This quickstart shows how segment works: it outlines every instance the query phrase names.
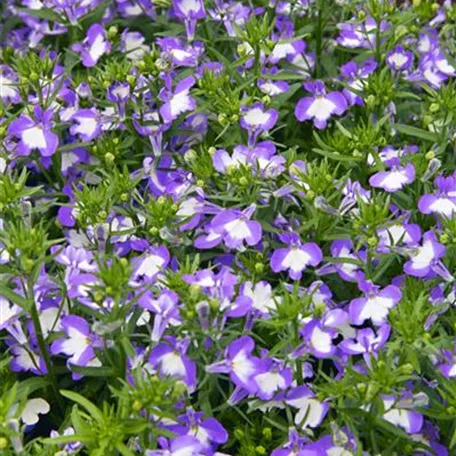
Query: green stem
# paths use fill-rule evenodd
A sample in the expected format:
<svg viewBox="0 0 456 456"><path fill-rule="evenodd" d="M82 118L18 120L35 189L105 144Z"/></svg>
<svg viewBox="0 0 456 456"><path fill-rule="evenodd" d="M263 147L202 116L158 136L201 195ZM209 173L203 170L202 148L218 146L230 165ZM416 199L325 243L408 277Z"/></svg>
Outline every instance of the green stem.
<svg viewBox="0 0 456 456"><path fill-rule="evenodd" d="M27 293L31 304L30 311L35 332L41 354L43 356L47 371L47 374L51 382L51 386L55 396L55 398L61 412L63 413L64 408L64 404L58 388L57 381L53 368L49 353L46 346L40 321L38 311L35 300L33 297L33 284L30 279L27 282L28 293Z"/></svg>
<svg viewBox="0 0 456 456"><path fill-rule="evenodd" d="M316 61L315 70L316 78L319 78L321 75L321 58L323 46L323 9L321 1L317 5L318 12L317 14L316 37Z"/></svg>

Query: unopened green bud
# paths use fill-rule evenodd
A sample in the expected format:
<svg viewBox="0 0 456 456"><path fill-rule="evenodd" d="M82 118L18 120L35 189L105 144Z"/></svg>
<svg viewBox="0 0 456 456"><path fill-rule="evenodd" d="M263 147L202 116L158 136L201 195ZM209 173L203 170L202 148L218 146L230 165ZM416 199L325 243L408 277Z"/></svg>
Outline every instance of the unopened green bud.
<svg viewBox="0 0 456 456"><path fill-rule="evenodd" d="M234 437L238 440L241 440L245 435L243 430L241 429L235 429L234 433Z"/></svg>
<svg viewBox="0 0 456 456"><path fill-rule="evenodd" d="M426 153L425 158L430 161L431 160L435 158L435 152L431 150Z"/></svg>
<svg viewBox="0 0 456 456"><path fill-rule="evenodd" d="M375 96L371 94L366 99L366 104L368 107L372 107L375 106L376 102L376 98Z"/></svg>
<svg viewBox="0 0 456 456"><path fill-rule="evenodd" d="M255 271L258 273L262 273L264 270L264 264L260 263L256 263L255 266Z"/></svg>
<svg viewBox="0 0 456 456"><path fill-rule="evenodd" d="M378 243L378 239L375 237L370 237L368 240L368 245L371 247L375 247Z"/></svg>
<svg viewBox="0 0 456 456"><path fill-rule="evenodd" d="M429 108L429 110L431 113L435 113L435 112L439 111L440 107L441 106L437 103L432 103Z"/></svg>
<svg viewBox="0 0 456 456"><path fill-rule="evenodd" d="M129 263L128 259L127 259L124 257L123 256L120 260L120 262L121 266L126 267L127 267Z"/></svg>
<svg viewBox="0 0 456 456"><path fill-rule="evenodd" d="M398 25L395 30L395 34L396 38L399 38L407 34L408 32L408 30L406 26L404 25Z"/></svg>
<svg viewBox="0 0 456 456"><path fill-rule="evenodd" d="M364 20L366 17L366 12L363 10L359 10L357 15L359 20Z"/></svg>
<svg viewBox="0 0 456 456"><path fill-rule="evenodd" d="M314 194L316 193L311 190L309 190L306 195L309 200L310 200L314 199L316 195Z"/></svg>
<svg viewBox="0 0 456 456"><path fill-rule="evenodd" d="M118 32L118 27L114 26L110 26L108 30L108 38L111 39L115 38L117 36Z"/></svg>
<svg viewBox="0 0 456 456"><path fill-rule="evenodd" d="M203 180L199 179L196 181L196 185L199 187L203 188L205 186L205 182Z"/></svg>
<svg viewBox="0 0 456 456"><path fill-rule="evenodd" d="M227 126L229 123L229 121L227 115L223 113L219 114L217 119L219 123L223 126Z"/></svg>
<svg viewBox="0 0 456 456"><path fill-rule="evenodd" d="M414 368L412 364L410 363L406 363L408 364L403 365L402 368L405 373L410 374L414 371Z"/></svg>
<svg viewBox="0 0 456 456"><path fill-rule="evenodd" d="M229 119L230 119L231 122L235 123L239 120L239 116L236 114L232 114L234 115L231 115Z"/></svg>
<svg viewBox="0 0 456 456"><path fill-rule="evenodd" d="M272 432L271 428L264 428L262 432L263 436L266 440L271 440L272 438Z"/></svg>
<svg viewBox="0 0 456 456"><path fill-rule="evenodd" d="M7 438L5 437L0 437L0 449L3 450L9 447L9 442Z"/></svg>
<svg viewBox="0 0 456 456"><path fill-rule="evenodd" d="M215 147L211 146L212 147L209 147L208 151L209 155L214 156L215 152L216 154L217 149Z"/></svg>
<svg viewBox="0 0 456 456"><path fill-rule="evenodd" d="M247 48L245 44L239 44L237 47L237 53L238 53L240 57L242 57L246 55L248 51L247 52Z"/></svg>
<svg viewBox="0 0 456 456"><path fill-rule="evenodd" d="M242 186L246 186L248 183L248 179L244 176L242 176L239 180L239 184Z"/></svg>
<svg viewBox="0 0 456 456"><path fill-rule="evenodd" d="M367 389L367 387L365 383L358 383L356 386L357 390L362 393L364 393Z"/></svg>
<svg viewBox="0 0 456 456"><path fill-rule="evenodd" d="M190 149L185 153L184 158L184 159L186 163L191 163L196 160L198 155L196 151L194 149Z"/></svg>
<svg viewBox="0 0 456 456"><path fill-rule="evenodd" d="M450 415L454 415L456 412L456 411L455 407L451 406L449 406L448 408L447 406L446 412Z"/></svg>
<svg viewBox="0 0 456 456"><path fill-rule="evenodd" d="M256 454L261 455L265 455L266 453L266 449L262 446L257 446L255 449Z"/></svg>
<svg viewBox="0 0 456 456"><path fill-rule="evenodd" d="M265 105L269 105L271 102L271 97L269 95L265 95L262 99L262 103Z"/></svg>
<svg viewBox="0 0 456 456"><path fill-rule="evenodd" d="M110 164L114 163L115 159L115 156L111 153L109 152L105 154L104 158L106 162L106 163Z"/></svg>
<svg viewBox="0 0 456 456"><path fill-rule="evenodd" d="M142 404L139 400L135 400L132 405L133 410L137 412L139 412L142 408Z"/></svg>
<svg viewBox="0 0 456 456"><path fill-rule="evenodd" d="M196 284L192 284L189 288L190 296L193 298L197 298L195 297L199 296L199 295L201 291L201 287L200 286Z"/></svg>
<svg viewBox="0 0 456 456"><path fill-rule="evenodd" d="M39 80L39 75L35 72L31 72L29 77L30 79L30 81L35 82Z"/></svg>
<svg viewBox="0 0 456 456"><path fill-rule="evenodd" d="M149 231L150 234L155 236L159 233L159 229L156 227L154 226L150 228Z"/></svg>

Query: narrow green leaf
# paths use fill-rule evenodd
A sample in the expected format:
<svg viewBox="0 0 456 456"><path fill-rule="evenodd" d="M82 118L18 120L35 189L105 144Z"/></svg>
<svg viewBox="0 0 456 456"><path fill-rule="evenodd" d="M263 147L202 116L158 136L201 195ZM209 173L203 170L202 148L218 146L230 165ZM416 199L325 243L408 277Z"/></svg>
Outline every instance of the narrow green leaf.
<svg viewBox="0 0 456 456"><path fill-rule="evenodd" d="M99 422L104 421L104 417L101 411L91 402L83 396L77 393L67 390L61 390L60 393L65 397L80 405L87 410L92 417Z"/></svg>
<svg viewBox="0 0 456 456"><path fill-rule="evenodd" d="M5 298L9 300L23 309L28 311L29 307L29 302L23 297L16 293L5 285L0 285L0 296Z"/></svg>
<svg viewBox="0 0 456 456"><path fill-rule="evenodd" d="M66 21L62 21L63 16L60 15L56 13L50 9L44 8L38 10L25 8L17 8L17 11L42 19L62 24Z"/></svg>
<svg viewBox="0 0 456 456"><path fill-rule="evenodd" d="M438 142L438 136L434 133L415 127L409 125L401 124L394 124L391 126L399 132L406 135L422 139L427 141L434 142Z"/></svg>

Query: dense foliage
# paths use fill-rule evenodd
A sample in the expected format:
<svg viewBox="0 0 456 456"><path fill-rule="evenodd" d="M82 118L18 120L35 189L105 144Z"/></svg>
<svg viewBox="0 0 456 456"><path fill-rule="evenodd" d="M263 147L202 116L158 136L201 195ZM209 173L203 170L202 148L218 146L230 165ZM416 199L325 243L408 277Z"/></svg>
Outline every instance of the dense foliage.
<svg viewBox="0 0 456 456"><path fill-rule="evenodd" d="M257 456L456 455L456 7L453 2L365 0L1 0L0 7L0 451L1 455L186 456Z"/></svg>

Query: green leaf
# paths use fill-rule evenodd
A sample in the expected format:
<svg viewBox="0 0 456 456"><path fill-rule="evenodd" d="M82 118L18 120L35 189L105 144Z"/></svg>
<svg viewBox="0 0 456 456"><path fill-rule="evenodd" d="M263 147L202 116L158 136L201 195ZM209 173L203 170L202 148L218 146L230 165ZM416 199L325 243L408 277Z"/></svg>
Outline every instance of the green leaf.
<svg viewBox="0 0 456 456"><path fill-rule="evenodd" d="M394 124L391 126L399 132L406 135L422 139L427 141L434 142L438 142L439 138L438 138L437 134L415 127L407 125L401 124Z"/></svg>
<svg viewBox="0 0 456 456"><path fill-rule="evenodd" d="M44 8L38 10L25 8L17 8L17 11L42 19L62 24L66 22L61 20L64 17L56 13L50 9Z"/></svg>
<svg viewBox="0 0 456 456"><path fill-rule="evenodd" d="M104 366L99 367L81 366L71 365L71 370L76 373L81 374L88 377L113 377L115 373L113 369L109 367L102 367Z"/></svg>
<svg viewBox="0 0 456 456"><path fill-rule="evenodd" d="M23 297L16 293L5 285L0 285L0 296L5 298L9 300L23 309L28 311L30 307L30 303Z"/></svg>
<svg viewBox="0 0 456 456"><path fill-rule="evenodd" d="M104 422L104 417L101 411L90 401L83 396L77 393L67 390L61 390L60 393L65 397L75 402L87 410L94 419L99 422Z"/></svg>
<svg viewBox="0 0 456 456"><path fill-rule="evenodd" d="M71 443L75 442L90 443L95 441L95 436L87 434L74 434L72 435L62 436L51 438L44 438L39 441L43 443L49 445L64 444Z"/></svg>

